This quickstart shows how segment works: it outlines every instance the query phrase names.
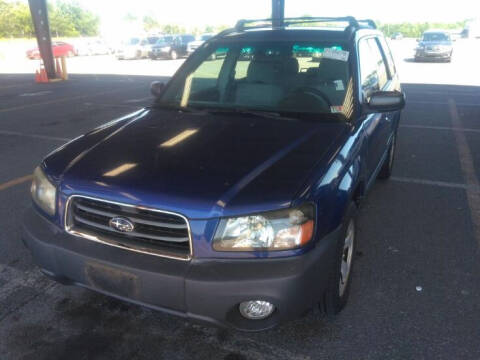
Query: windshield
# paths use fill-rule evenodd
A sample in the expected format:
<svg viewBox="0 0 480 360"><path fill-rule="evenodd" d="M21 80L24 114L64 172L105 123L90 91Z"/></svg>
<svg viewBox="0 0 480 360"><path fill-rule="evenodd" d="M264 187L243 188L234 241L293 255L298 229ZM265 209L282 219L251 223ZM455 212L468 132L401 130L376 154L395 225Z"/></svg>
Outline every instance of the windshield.
<svg viewBox="0 0 480 360"><path fill-rule="evenodd" d="M183 70L175 76L158 103L178 107L189 107L206 109L249 110L276 112L315 113L333 113L342 112L349 118L353 110L353 85L349 70L349 53L344 44L326 42L255 41L251 42L217 42L211 44L188 62Z"/></svg>
<svg viewBox="0 0 480 360"><path fill-rule="evenodd" d="M164 45L168 44L172 42L173 38L172 36L166 36L158 38L158 39L155 45Z"/></svg>
<svg viewBox="0 0 480 360"><path fill-rule="evenodd" d="M159 37L148 37L147 40L150 45L152 45L156 43L158 41Z"/></svg>
<svg viewBox="0 0 480 360"><path fill-rule="evenodd" d="M432 42L448 41L450 40L448 35L444 33L425 33L423 36L423 41Z"/></svg>

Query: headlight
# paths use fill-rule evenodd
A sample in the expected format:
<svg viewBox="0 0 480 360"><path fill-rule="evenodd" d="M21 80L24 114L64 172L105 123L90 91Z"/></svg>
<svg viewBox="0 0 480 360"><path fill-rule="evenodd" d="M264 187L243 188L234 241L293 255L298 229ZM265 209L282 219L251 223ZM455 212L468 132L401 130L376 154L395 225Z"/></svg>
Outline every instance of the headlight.
<svg viewBox="0 0 480 360"><path fill-rule="evenodd" d="M222 219L216 232L213 243L213 248L218 251L248 251L271 250L283 250L297 248L306 244L313 238L314 222L314 209L312 204L307 204L298 208L276 211L255 215L240 217Z"/></svg>
<svg viewBox="0 0 480 360"><path fill-rule="evenodd" d="M37 167L33 174L33 179L31 187L31 191L32 197L36 204L49 215L55 215L56 187L50 183L40 167Z"/></svg>

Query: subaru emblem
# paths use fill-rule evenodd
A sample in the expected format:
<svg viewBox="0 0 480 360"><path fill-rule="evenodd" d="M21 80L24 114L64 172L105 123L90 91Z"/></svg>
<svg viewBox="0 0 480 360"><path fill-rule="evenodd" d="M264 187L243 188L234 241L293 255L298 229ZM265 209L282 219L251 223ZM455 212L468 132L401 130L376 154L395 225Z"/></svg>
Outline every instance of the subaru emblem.
<svg viewBox="0 0 480 360"><path fill-rule="evenodd" d="M115 217L109 220L109 226L115 230L122 232L132 232L134 229L134 225L129 219L122 217Z"/></svg>

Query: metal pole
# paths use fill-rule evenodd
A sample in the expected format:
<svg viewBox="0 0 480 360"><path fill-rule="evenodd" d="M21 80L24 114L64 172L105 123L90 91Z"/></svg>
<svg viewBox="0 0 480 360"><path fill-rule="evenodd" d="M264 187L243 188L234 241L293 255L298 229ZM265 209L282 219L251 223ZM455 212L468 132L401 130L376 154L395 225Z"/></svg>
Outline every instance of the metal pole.
<svg viewBox="0 0 480 360"><path fill-rule="evenodd" d="M52 48L51 37L48 18L47 7L46 0L28 0L33 21L39 50L48 78L52 79L56 77L55 67Z"/></svg>
<svg viewBox="0 0 480 360"><path fill-rule="evenodd" d="M273 21L272 26L275 27L282 27L284 22L284 12L285 0L272 0L272 17Z"/></svg>

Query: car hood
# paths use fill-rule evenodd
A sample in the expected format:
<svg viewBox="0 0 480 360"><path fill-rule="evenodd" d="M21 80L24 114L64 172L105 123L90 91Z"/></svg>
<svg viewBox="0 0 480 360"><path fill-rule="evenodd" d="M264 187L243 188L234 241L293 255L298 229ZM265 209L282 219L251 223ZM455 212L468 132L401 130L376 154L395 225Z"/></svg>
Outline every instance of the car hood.
<svg viewBox="0 0 480 360"><path fill-rule="evenodd" d="M303 121L240 115L234 114L186 113L167 110L149 109L85 135L51 155L45 162L47 169L57 170L58 180L65 195L81 194L179 212L191 218L207 218L275 209L289 206L306 182L313 168L339 138L349 127L346 123L335 121Z"/></svg>

